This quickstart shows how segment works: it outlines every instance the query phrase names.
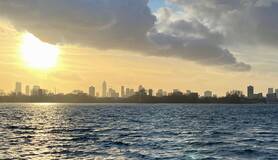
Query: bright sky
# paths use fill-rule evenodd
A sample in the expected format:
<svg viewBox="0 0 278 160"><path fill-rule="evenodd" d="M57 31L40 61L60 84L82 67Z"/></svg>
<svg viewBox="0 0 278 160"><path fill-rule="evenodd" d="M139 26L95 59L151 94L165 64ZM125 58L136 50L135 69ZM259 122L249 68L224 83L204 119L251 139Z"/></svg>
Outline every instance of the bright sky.
<svg viewBox="0 0 278 160"><path fill-rule="evenodd" d="M219 95L224 95L226 91L234 89L246 90L246 86L250 84L254 85L257 92L265 92L268 87L278 87L277 57L277 48L275 43L278 38L277 30L272 30L273 26L278 26L278 21L273 16L277 12L278 4L274 1L270 3L258 2L254 4L250 3L247 11L239 0L220 4L214 1L207 0L187 1L169 1L167 5L173 5L172 9L163 9L166 3L161 0L151 0L148 5L142 0L131 1L128 3L124 0L116 2L112 0L105 4L95 4L94 0L90 2L82 1L66 3L66 0L48 2L40 0L29 0L35 3L28 4L15 0L16 6L4 1L0 1L0 46L0 89L11 92L15 87L15 82L19 81L26 85L38 85L51 90L57 87L58 92L70 92L75 89L80 89L87 92L89 86L94 85L100 93L102 80L107 80L108 86L120 90L121 85L132 88L136 88L141 84L148 88L158 89L162 88L169 91L177 88L183 91L190 90L202 93L206 90L210 90ZM36 12L32 12L28 7L35 7ZM242 23L245 19L249 19L248 24Z"/></svg>
<svg viewBox="0 0 278 160"><path fill-rule="evenodd" d="M158 10L160 8L164 6L165 6L165 2L162 0L150 0L149 3L149 5L152 11L154 12Z"/></svg>

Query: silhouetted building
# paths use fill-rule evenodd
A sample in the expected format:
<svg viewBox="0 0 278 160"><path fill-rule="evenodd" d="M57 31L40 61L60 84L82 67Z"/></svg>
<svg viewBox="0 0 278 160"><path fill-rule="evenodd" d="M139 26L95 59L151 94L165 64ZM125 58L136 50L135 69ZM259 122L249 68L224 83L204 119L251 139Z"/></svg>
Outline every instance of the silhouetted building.
<svg viewBox="0 0 278 160"><path fill-rule="evenodd" d="M276 96L278 99L278 89L275 89Z"/></svg>
<svg viewBox="0 0 278 160"><path fill-rule="evenodd" d="M263 93L256 93L258 94L253 94L252 99L262 99L263 97Z"/></svg>
<svg viewBox="0 0 278 160"><path fill-rule="evenodd" d="M110 88L109 87L108 96L109 97L114 98L118 98L119 97L119 93L117 93L114 89Z"/></svg>
<svg viewBox="0 0 278 160"><path fill-rule="evenodd" d="M205 91L204 93L204 97L209 98L213 96L213 95L212 91Z"/></svg>
<svg viewBox="0 0 278 160"><path fill-rule="evenodd" d="M250 86L247 87L247 94L248 98L255 98L253 97L254 95L254 87L250 85Z"/></svg>
<svg viewBox="0 0 278 160"><path fill-rule="evenodd" d="M254 91L254 87L250 85L250 86L247 87L247 97L250 99L262 99L263 98L263 94L261 93L257 93L257 95Z"/></svg>
<svg viewBox="0 0 278 160"><path fill-rule="evenodd" d="M226 93L226 97L244 97L243 92L238 90L233 90L231 91L230 91Z"/></svg>
<svg viewBox="0 0 278 160"><path fill-rule="evenodd" d="M126 88L125 97L130 97L135 95L135 93L134 89Z"/></svg>
<svg viewBox="0 0 278 160"><path fill-rule="evenodd" d="M96 96L95 92L95 88L96 87L93 86L89 87L89 96L94 97Z"/></svg>
<svg viewBox="0 0 278 160"><path fill-rule="evenodd" d="M32 94L30 95L35 96L39 96L39 94L40 86L35 85L34 87L33 85Z"/></svg>
<svg viewBox="0 0 278 160"><path fill-rule="evenodd" d="M139 85L138 90L138 92L144 89L145 88L141 85Z"/></svg>
<svg viewBox="0 0 278 160"><path fill-rule="evenodd" d="M107 97L107 84L105 80L102 85L102 97Z"/></svg>
<svg viewBox="0 0 278 160"><path fill-rule="evenodd" d="M268 88L268 94L273 94L274 93L274 89L272 88Z"/></svg>
<svg viewBox="0 0 278 160"><path fill-rule="evenodd" d="M199 94L196 92L192 92L187 96L189 96L194 99L198 99L199 98Z"/></svg>
<svg viewBox="0 0 278 160"><path fill-rule="evenodd" d="M38 96L46 96L47 94L47 90L45 89L39 89Z"/></svg>
<svg viewBox="0 0 278 160"><path fill-rule="evenodd" d="M108 91L108 95L106 96L111 97L112 97L112 95L114 91L112 88L109 88Z"/></svg>
<svg viewBox="0 0 278 160"><path fill-rule="evenodd" d="M135 94L135 93L134 89L130 89L130 96L134 96Z"/></svg>
<svg viewBox="0 0 278 160"><path fill-rule="evenodd" d="M266 101L269 103L277 103L277 98L276 93L271 93L273 94L269 93L266 95Z"/></svg>
<svg viewBox="0 0 278 160"><path fill-rule="evenodd" d="M138 87L141 89L137 92L137 95L142 97L147 95L146 91L144 87L140 87L142 88Z"/></svg>
<svg viewBox="0 0 278 160"><path fill-rule="evenodd" d="M182 96L184 94L182 92L177 89L174 89L172 95L175 96Z"/></svg>
<svg viewBox="0 0 278 160"><path fill-rule="evenodd" d="M20 82L16 82L15 91L16 96L17 95L21 95L22 93L22 83Z"/></svg>
<svg viewBox="0 0 278 160"><path fill-rule="evenodd" d="M86 95L84 92L84 91L76 89L77 90L74 90L73 89L72 94L80 96Z"/></svg>
<svg viewBox="0 0 278 160"><path fill-rule="evenodd" d="M28 85L26 85L25 90L25 94L26 96L30 96L30 86Z"/></svg>
<svg viewBox="0 0 278 160"><path fill-rule="evenodd" d="M156 94L157 97L163 97L163 90L161 89L159 89Z"/></svg>
<svg viewBox="0 0 278 160"><path fill-rule="evenodd" d="M130 89L128 88L126 88L125 95L125 97L130 97Z"/></svg>
<svg viewBox="0 0 278 160"><path fill-rule="evenodd" d="M121 96L122 98L125 97L125 87L123 86L121 86Z"/></svg>
<svg viewBox="0 0 278 160"><path fill-rule="evenodd" d="M152 97L153 95L153 90L151 89L148 90L148 95Z"/></svg>

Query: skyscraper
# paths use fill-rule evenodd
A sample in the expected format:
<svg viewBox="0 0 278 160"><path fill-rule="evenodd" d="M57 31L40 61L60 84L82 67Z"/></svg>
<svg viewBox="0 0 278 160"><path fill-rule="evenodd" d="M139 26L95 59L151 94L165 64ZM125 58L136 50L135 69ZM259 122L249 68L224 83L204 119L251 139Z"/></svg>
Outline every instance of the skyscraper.
<svg viewBox="0 0 278 160"><path fill-rule="evenodd" d="M121 86L121 97L125 97L125 87L123 86Z"/></svg>
<svg viewBox="0 0 278 160"><path fill-rule="evenodd" d="M149 89L148 94L151 98L153 95L153 89Z"/></svg>
<svg viewBox="0 0 278 160"><path fill-rule="evenodd" d="M89 96L94 97L96 96L95 92L95 88L96 87L93 86L89 87Z"/></svg>
<svg viewBox="0 0 278 160"><path fill-rule="evenodd" d="M28 85L26 85L25 90L25 95L29 96L30 94L30 86Z"/></svg>
<svg viewBox="0 0 278 160"><path fill-rule="evenodd" d="M248 98L252 98L254 94L254 87L250 85L250 86L247 87L247 94Z"/></svg>
<svg viewBox="0 0 278 160"><path fill-rule="evenodd" d="M22 83L20 82L16 82L15 90L15 94L18 95L20 95L22 92Z"/></svg>
<svg viewBox="0 0 278 160"><path fill-rule="evenodd" d="M107 97L107 84L105 80L102 85L102 97Z"/></svg>

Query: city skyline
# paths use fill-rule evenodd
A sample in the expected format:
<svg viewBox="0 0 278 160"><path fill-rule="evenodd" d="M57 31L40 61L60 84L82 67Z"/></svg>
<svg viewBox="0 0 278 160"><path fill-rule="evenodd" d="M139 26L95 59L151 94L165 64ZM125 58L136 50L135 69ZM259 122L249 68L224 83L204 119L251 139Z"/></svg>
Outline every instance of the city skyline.
<svg viewBox="0 0 278 160"><path fill-rule="evenodd" d="M255 89L254 85L248 85L245 91L240 90L235 88L236 89L227 90L225 95L217 95L214 91L207 89L201 92L199 92L192 90L186 90L184 91L180 89L175 89L169 90L161 89L145 88L144 85L139 85L137 89L131 88L127 86L122 85L118 87L113 87L108 83L104 80L101 88L96 88L94 84L88 86L87 90L78 89L78 88L74 89L70 92L57 92L57 87L53 90L42 87L38 85L23 84L23 83L19 81L15 82L15 87L13 91L7 92L1 89L0 90L0 96L12 95L13 94L18 95L33 96L44 95L51 94L49 95L74 94L85 94L91 97L97 97L104 98L108 97L121 98L127 98L135 95L139 92L143 90L149 96L161 97L176 94L188 95L194 93L198 94L198 96L203 97L222 97L226 96L231 92L240 92L246 97L250 99L258 99L270 96L274 96L275 99L278 98L278 88L267 88L265 92L261 92Z"/></svg>
<svg viewBox="0 0 278 160"><path fill-rule="evenodd" d="M10 102L43 103L206 103L210 104L215 103L221 103L230 104L235 103L239 104L262 103L278 103L278 88L267 88L267 93L258 92L254 86L250 85L246 87L246 95L243 91L235 89L231 90L228 90L224 96L220 95L216 95L213 91L207 90L200 92L189 90L184 91L176 88L169 91L163 89L159 89L145 88L144 85L140 85L136 88L130 88L125 86L121 86L113 88L107 81L102 81L102 88L98 89L93 85L88 86L87 90L75 89L73 91L66 93L57 92L55 88L54 92L38 85L33 86L29 84L25 85L18 81L15 84L14 92L6 93L2 90L0 90L0 102ZM24 87L25 86L25 93L24 91Z"/></svg>

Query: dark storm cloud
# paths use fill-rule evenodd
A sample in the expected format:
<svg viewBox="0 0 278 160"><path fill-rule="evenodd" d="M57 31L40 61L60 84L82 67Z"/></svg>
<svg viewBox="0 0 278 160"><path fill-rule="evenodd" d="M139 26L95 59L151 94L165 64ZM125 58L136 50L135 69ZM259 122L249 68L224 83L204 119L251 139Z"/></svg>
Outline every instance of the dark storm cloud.
<svg viewBox="0 0 278 160"><path fill-rule="evenodd" d="M207 65L221 66L230 70L241 71L247 71L251 69L250 65L238 61L231 52L227 49L223 43L225 37L220 31L216 31L205 25L198 19L185 20L181 19L173 21L170 16L162 15L157 18L151 14L147 0L0 0L0 16L8 20L20 31L29 31L44 41L52 43L67 44L76 44L103 49L118 49L135 51L144 54L158 56L177 57L194 61L200 64ZM222 6L225 6L229 9L235 7L242 5L226 0L220 1ZM178 5L187 5L186 1L171 0ZM214 0L215 3L208 3L205 5L216 5L217 0ZM195 1L188 1L193 5ZM168 14L175 14L170 12Z"/></svg>
<svg viewBox="0 0 278 160"><path fill-rule="evenodd" d="M3 17L9 19L19 30L26 30L34 34L42 40L53 43L67 43L83 45L106 49L115 48L126 49L134 47L135 44L145 41L145 34L153 25L155 21L155 17L151 15L149 8L147 6L147 0L123 0L119 1L115 0L4 0L0 0L0 12Z"/></svg>

